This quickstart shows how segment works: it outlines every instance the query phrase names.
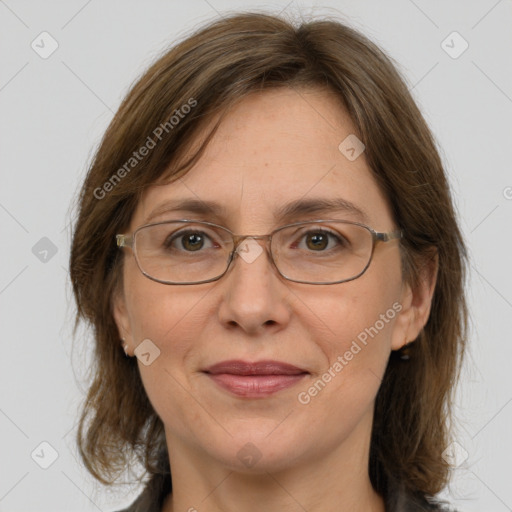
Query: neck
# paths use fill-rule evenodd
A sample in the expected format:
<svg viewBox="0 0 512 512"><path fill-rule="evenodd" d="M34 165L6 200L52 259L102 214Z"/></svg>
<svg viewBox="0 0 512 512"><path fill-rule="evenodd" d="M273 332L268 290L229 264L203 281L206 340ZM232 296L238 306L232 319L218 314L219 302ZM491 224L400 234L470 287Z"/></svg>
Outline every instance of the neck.
<svg viewBox="0 0 512 512"><path fill-rule="evenodd" d="M258 472L250 472L231 469L192 447L178 442L167 432L167 444L169 448L173 486L173 493L167 497L161 512L195 511L206 512L223 512L232 510L235 503L237 509L246 512L281 512L285 511L332 512L385 512L384 500L372 487L368 473L369 435L358 436L356 432L340 446L330 452L308 457L301 456L300 461L279 470L263 469Z"/></svg>
<svg viewBox="0 0 512 512"><path fill-rule="evenodd" d="M308 491L284 484L280 481L278 476L272 474L259 478L252 477L251 483L239 479L228 473L223 480L218 481L217 487L212 485L209 491L203 490L199 493L187 492L183 493L178 489L169 494L164 502L162 512L176 512L180 511L195 512L225 512L233 509L233 504L236 504L236 509L246 512L259 512L263 510L270 512L294 511L323 512L385 512L385 506L383 498L373 490L369 481L357 487L352 486L348 488L341 483L336 490L322 486L317 486L312 493ZM309 486L315 485L308 481ZM307 482L301 482L304 487ZM223 492L218 491L223 486Z"/></svg>

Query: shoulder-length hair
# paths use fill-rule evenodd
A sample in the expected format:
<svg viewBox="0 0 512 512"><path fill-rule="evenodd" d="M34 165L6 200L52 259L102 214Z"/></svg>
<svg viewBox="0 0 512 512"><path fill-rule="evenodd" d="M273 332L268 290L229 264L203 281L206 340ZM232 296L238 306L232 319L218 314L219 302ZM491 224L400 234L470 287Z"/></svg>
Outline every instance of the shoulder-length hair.
<svg viewBox="0 0 512 512"><path fill-rule="evenodd" d="M415 286L435 252L438 261L438 274L429 321L411 347L408 361L392 352L376 399L370 449L369 474L375 490L385 495L392 479L400 480L410 492L431 497L447 484L448 465L441 455L449 441L449 421L454 386L459 376L467 319L464 291L466 251L456 218L448 183L433 136L392 60L368 38L341 22L328 19L306 21L299 24L268 14L243 12L210 23L163 54L132 87L111 122L94 157L80 193L70 256L70 271L77 308L76 326L83 320L93 327L95 343L92 382L82 409L77 436L79 450L86 467L100 481L110 485L135 457L151 475L162 471L159 456L166 448L162 422L151 406L140 378L136 360L124 356L112 312L112 297L122 286L122 253L116 248L115 235L128 227L132 213L144 190L165 178L178 179L196 162L222 120L222 116L189 159L182 158L194 144L203 124L249 94L272 88L328 88L347 110L366 148L364 154L371 172L390 203L396 225L405 233L400 245L404 280Z"/></svg>

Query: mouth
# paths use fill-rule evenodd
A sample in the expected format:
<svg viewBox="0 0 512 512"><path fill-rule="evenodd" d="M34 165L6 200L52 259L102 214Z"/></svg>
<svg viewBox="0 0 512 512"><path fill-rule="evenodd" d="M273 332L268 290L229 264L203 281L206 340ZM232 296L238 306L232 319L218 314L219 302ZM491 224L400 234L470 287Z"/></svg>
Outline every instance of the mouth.
<svg viewBox="0 0 512 512"><path fill-rule="evenodd" d="M263 398L279 391L293 386L309 374L306 370L284 362L266 360L252 363L240 360L231 360L218 363L202 371L221 388L239 397L252 398Z"/></svg>

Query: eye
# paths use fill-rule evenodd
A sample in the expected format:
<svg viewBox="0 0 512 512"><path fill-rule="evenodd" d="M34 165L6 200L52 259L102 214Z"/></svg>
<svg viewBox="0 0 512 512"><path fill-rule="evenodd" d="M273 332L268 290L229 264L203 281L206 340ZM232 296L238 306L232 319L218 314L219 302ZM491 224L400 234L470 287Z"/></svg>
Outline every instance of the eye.
<svg viewBox="0 0 512 512"><path fill-rule="evenodd" d="M348 244L347 240L340 234L324 229L314 229L316 230L311 230L301 235L301 239L305 244L298 243L297 246L300 249L307 249L316 252L323 252L329 249L338 248L338 249L346 247Z"/></svg>
<svg viewBox="0 0 512 512"><path fill-rule="evenodd" d="M204 248L206 243L206 248L217 247L219 246L213 243L213 241L210 236L203 231L192 229L186 229L172 234L167 237L164 243L165 248L172 249L183 250L187 252L197 252Z"/></svg>

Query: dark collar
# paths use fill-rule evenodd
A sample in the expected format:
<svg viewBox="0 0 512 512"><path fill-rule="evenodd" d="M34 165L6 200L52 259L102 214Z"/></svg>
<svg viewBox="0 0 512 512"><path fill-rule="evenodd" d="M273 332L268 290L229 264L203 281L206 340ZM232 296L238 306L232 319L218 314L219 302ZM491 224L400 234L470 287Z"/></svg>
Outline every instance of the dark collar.
<svg viewBox="0 0 512 512"><path fill-rule="evenodd" d="M421 496L415 496L405 491L402 485L396 483L390 487L390 490L385 498L385 504L386 512L429 512L433 511L442 512L449 512L449 508L445 508L446 504L432 499L428 500ZM171 492L172 486L170 474L152 476L140 496L129 507L117 512L161 512L165 497Z"/></svg>

